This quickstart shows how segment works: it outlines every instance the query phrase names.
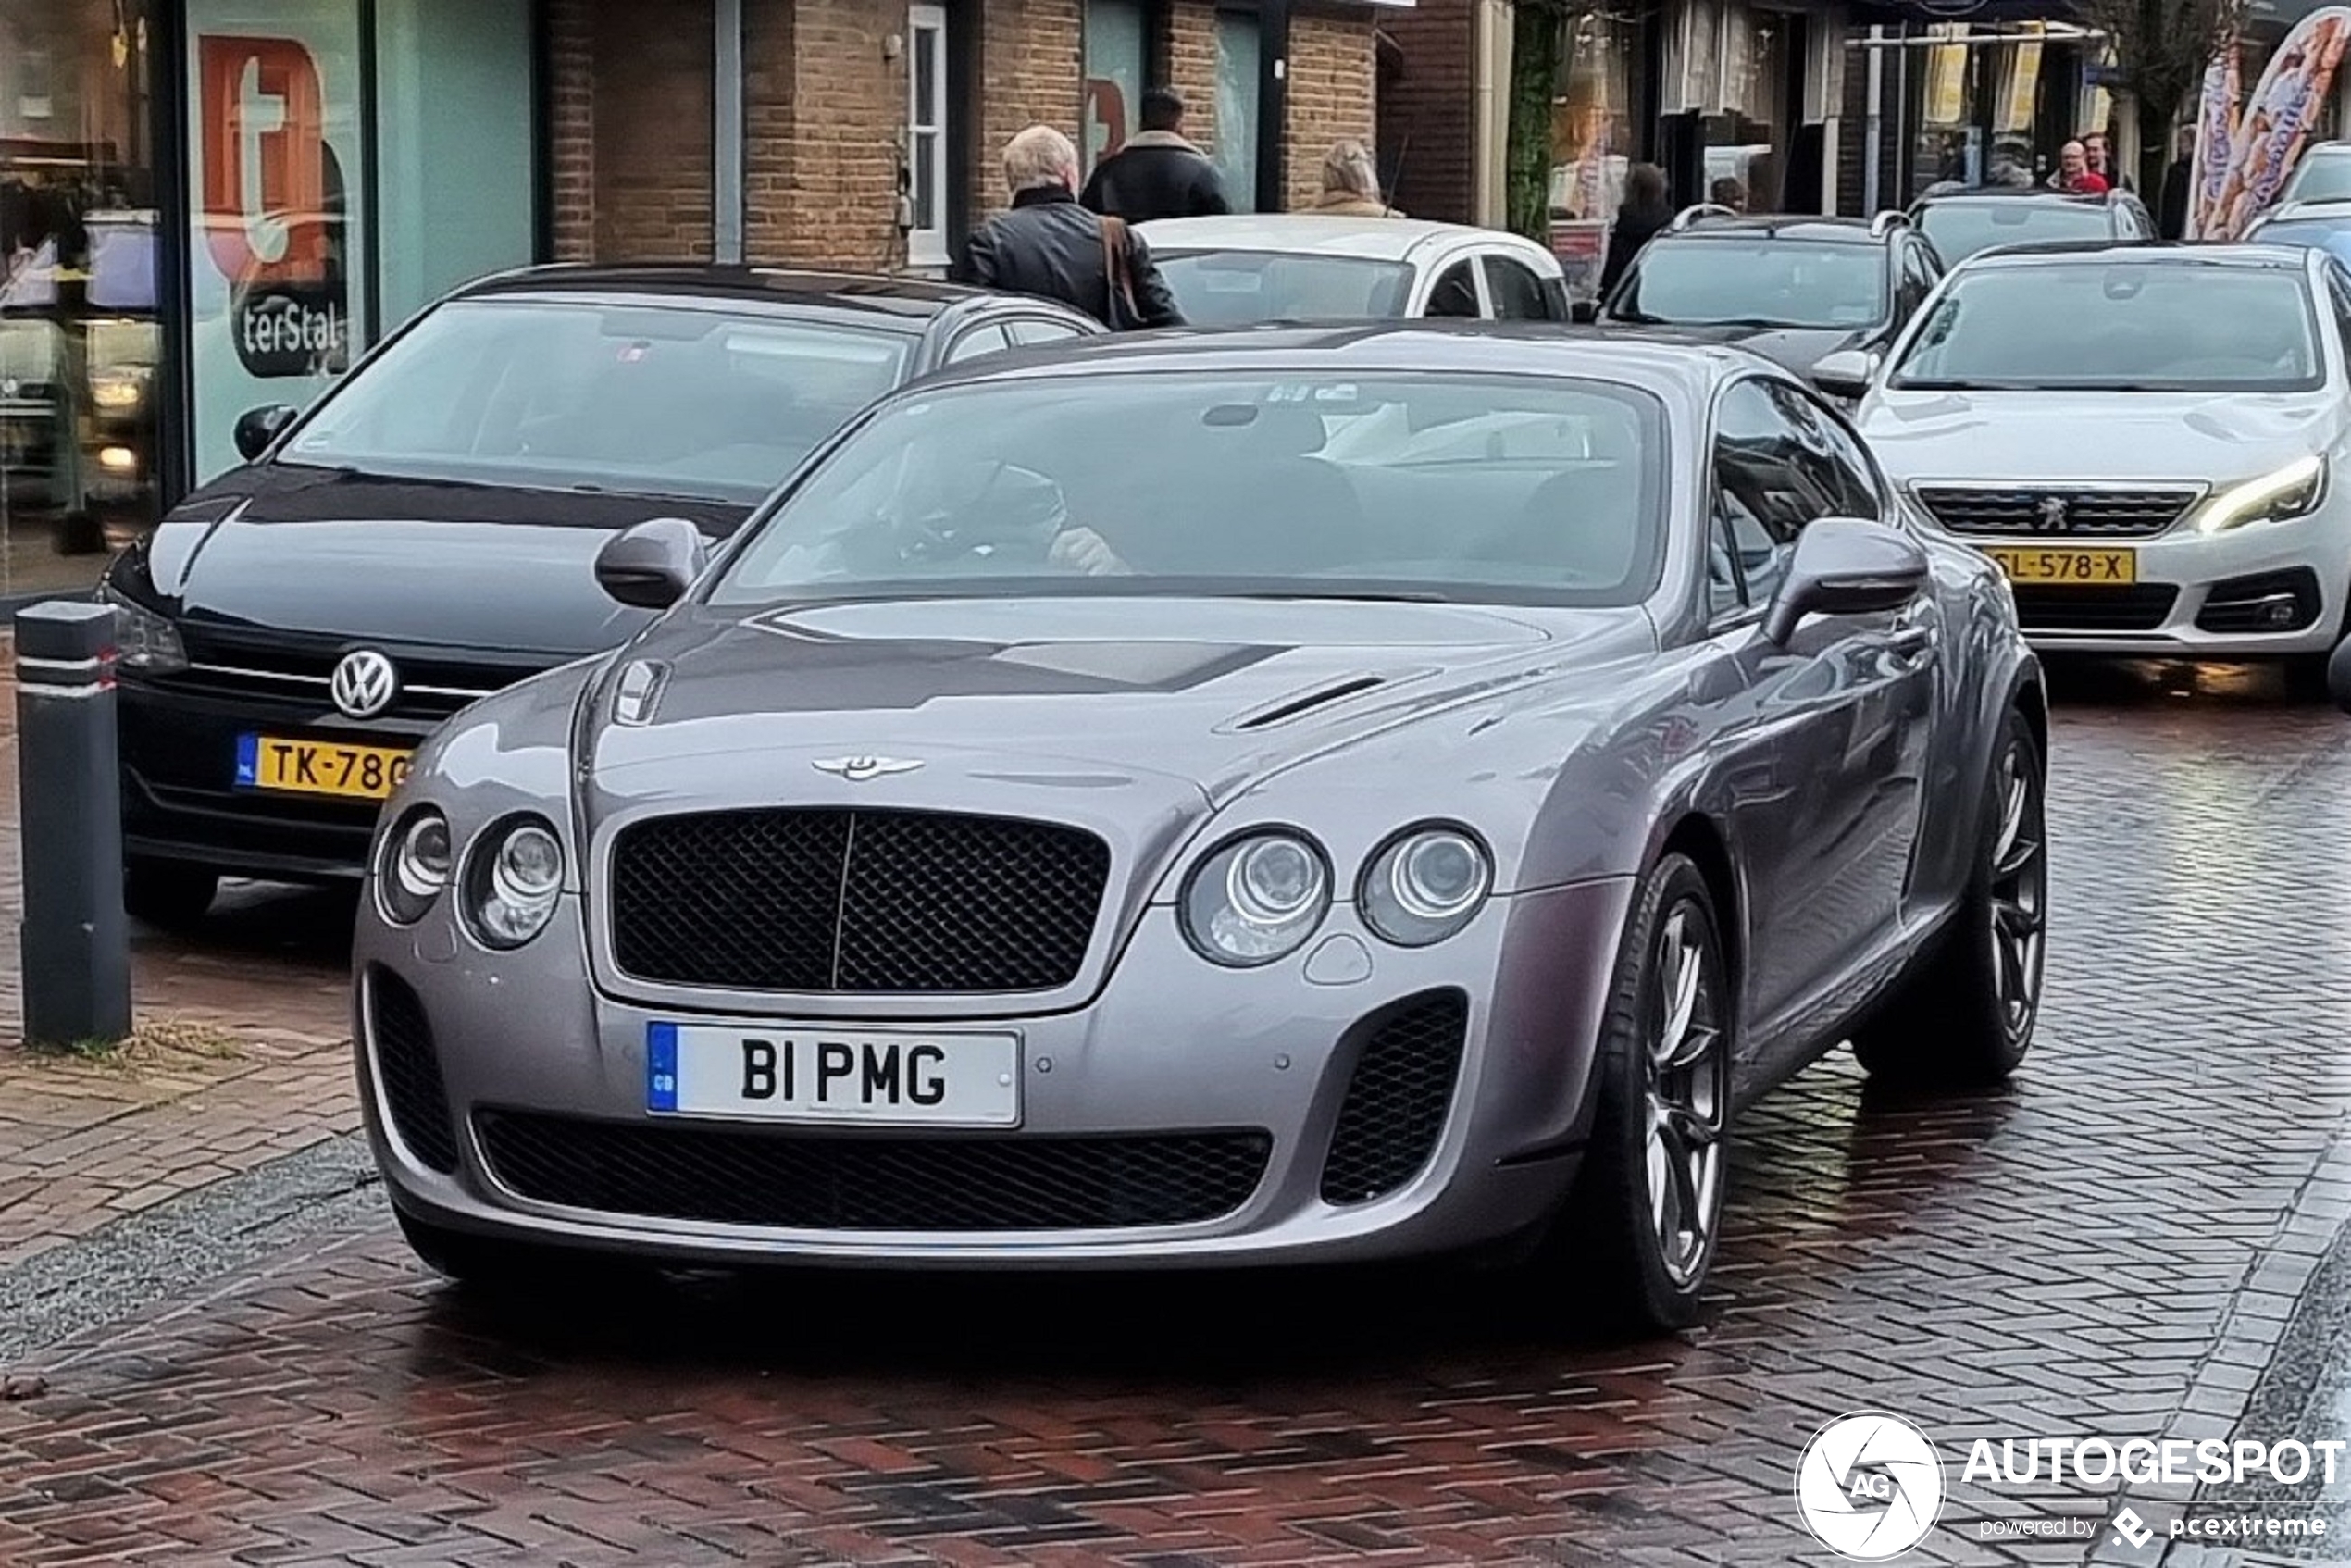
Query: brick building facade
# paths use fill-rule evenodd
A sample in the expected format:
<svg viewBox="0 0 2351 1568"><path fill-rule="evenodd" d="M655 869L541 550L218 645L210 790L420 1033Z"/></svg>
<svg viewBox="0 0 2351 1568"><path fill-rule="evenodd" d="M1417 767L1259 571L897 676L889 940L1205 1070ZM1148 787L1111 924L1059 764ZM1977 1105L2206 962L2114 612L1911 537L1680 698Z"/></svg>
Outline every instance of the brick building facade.
<svg viewBox="0 0 2351 1568"><path fill-rule="evenodd" d="M997 155L1009 136L1030 122L1052 123L1087 146L1110 146L1129 133L1140 83L1168 81L1188 100L1188 134L1221 157L1237 206L1305 205L1317 192L1322 152L1335 138L1373 136L1376 117L1375 15L1398 14L1363 3L1267 5L1244 12L1211 0L1126 0L1113 19L1101 0L992 0L911 6L904 0L546 0L550 249L560 259L734 258L872 269L935 268L975 221L1005 203ZM1098 28L1127 24L1140 44L1113 93L1101 93ZM1224 106L1263 111L1249 155L1220 143L1234 129L1217 124ZM740 124L739 205L729 225L730 192L716 124ZM740 65L722 58L733 6L740 6ZM1099 123L1107 102L1121 105L1125 125ZM730 121L724 89L740 81Z"/></svg>

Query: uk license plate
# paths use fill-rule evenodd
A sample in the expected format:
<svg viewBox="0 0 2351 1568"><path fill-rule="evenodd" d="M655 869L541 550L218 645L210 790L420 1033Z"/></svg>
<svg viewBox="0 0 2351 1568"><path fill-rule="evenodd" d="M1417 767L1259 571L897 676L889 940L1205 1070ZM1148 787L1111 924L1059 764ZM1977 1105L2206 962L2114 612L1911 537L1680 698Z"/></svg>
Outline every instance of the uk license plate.
<svg viewBox="0 0 2351 1568"><path fill-rule="evenodd" d="M2094 586L2128 586L2136 582L2135 552L2126 549L1989 546L1984 550L2013 581Z"/></svg>
<svg viewBox="0 0 2351 1568"><path fill-rule="evenodd" d="M388 797L406 777L412 754L411 750L250 734L238 738L233 781L239 789L378 800Z"/></svg>
<svg viewBox="0 0 2351 1568"><path fill-rule="evenodd" d="M1019 1125L1020 1114L1019 1037L1011 1034L856 1030L777 1025L653 1022L647 1026L647 1107L652 1113L723 1116L783 1122L1006 1127Z"/></svg>

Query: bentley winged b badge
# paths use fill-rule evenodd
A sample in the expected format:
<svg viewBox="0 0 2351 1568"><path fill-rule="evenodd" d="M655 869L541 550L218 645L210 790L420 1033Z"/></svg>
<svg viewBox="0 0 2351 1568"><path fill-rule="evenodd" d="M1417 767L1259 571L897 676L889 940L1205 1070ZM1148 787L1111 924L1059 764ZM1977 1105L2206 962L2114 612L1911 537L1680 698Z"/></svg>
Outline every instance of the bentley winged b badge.
<svg viewBox="0 0 2351 1568"><path fill-rule="evenodd" d="M814 761L812 765L820 771L839 776L851 782L863 782L877 777L911 772L924 766L923 761L868 756L852 756Z"/></svg>

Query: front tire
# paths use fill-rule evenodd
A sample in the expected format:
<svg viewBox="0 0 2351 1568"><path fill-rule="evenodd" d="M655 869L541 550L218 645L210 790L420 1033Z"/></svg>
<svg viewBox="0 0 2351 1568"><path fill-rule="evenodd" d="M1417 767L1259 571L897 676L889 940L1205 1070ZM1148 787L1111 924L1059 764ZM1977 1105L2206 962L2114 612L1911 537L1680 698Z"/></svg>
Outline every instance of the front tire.
<svg viewBox="0 0 2351 1568"><path fill-rule="evenodd" d="M124 900L126 913L144 923L167 929L181 929L197 924L214 902L221 877L209 868L180 862L133 857L125 865Z"/></svg>
<svg viewBox="0 0 2351 1568"><path fill-rule="evenodd" d="M1644 1334L1670 1332L1693 1323L1716 1247L1725 1187L1733 1003L1713 898L1694 861L1670 852L1647 875L1637 894L1617 964L1596 1064L1596 1119L1584 1166L1547 1261L1557 1282L1573 1283L1608 1329Z"/></svg>
<svg viewBox="0 0 2351 1568"><path fill-rule="evenodd" d="M2007 1079L2023 1061L2037 1023L2044 969L2047 880L2045 763L2040 746L2021 712L2011 710L2003 727L1987 790L1984 829L1968 890L1930 959L1902 981L1895 996L1854 1036L1854 1054L1872 1076L1900 1084L1983 1088Z"/></svg>

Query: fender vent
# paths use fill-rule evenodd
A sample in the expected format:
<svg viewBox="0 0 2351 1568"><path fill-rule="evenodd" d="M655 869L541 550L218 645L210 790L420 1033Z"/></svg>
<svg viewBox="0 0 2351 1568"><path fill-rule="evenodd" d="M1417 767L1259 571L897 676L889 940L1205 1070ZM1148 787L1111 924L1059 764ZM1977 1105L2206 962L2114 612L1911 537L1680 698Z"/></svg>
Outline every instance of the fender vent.
<svg viewBox="0 0 2351 1568"><path fill-rule="evenodd" d="M1291 698L1235 721L1230 728L1237 731L1259 730L1295 719L1315 710L1385 684L1383 677L1365 675L1346 679Z"/></svg>

